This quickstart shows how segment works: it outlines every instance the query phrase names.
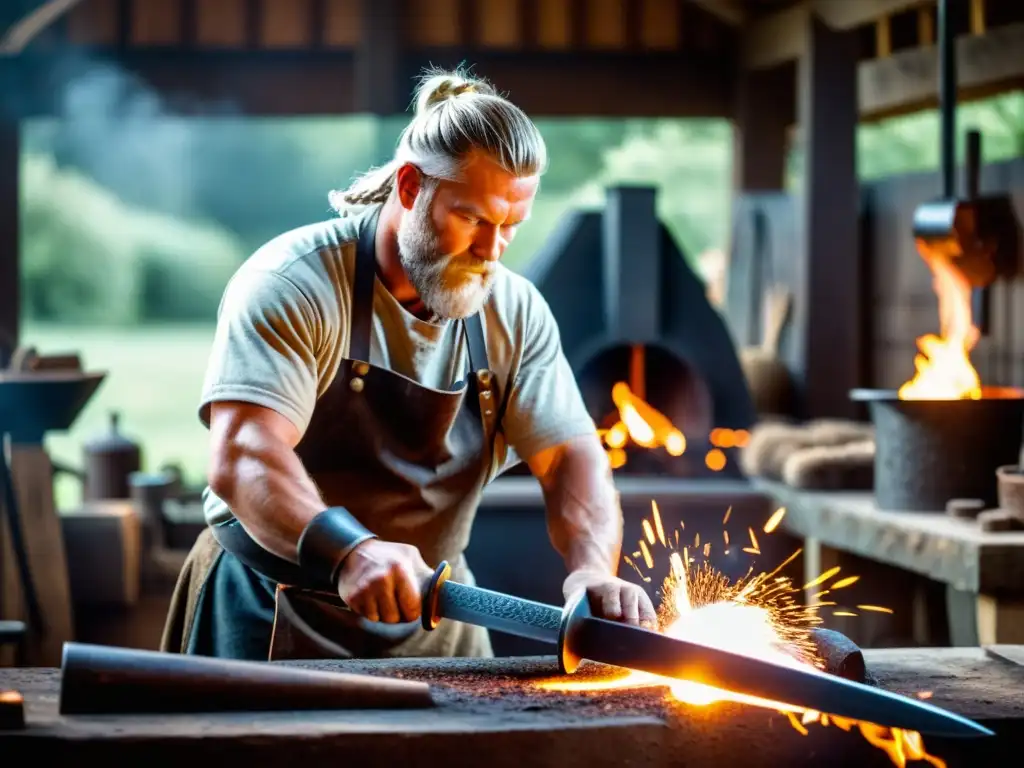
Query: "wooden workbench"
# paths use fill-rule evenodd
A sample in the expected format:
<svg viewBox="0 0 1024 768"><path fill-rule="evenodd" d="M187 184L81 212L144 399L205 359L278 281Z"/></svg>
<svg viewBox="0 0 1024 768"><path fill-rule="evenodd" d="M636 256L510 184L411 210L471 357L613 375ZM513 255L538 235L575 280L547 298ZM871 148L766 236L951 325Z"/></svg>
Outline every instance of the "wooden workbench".
<svg viewBox="0 0 1024 768"><path fill-rule="evenodd" d="M804 765L892 766L883 752L867 743L860 734L812 724L802 736L782 716L770 710L731 704L695 707L669 703L663 689L576 694L539 691L531 681L556 674L555 660L547 656L497 659L410 659L337 662L305 662L301 665L423 680L432 686L436 706L419 710L130 716L61 717L58 713L59 669L0 669L0 687L17 688L26 697L26 729L0 733L0 753L35 762L101 760L107 765L188 766L243 764L304 766L351 764L384 765L485 765L489 768L527 765L592 768L597 765L663 766L684 760L689 765L799 766ZM996 765L995 755L1019 753L1024 740L1024 647L889 649L865 651L868 669L882 687L908 695L931 691L930 702L974 719L996 732L995 738L946 740L925 736L925 747L950 767Z"/></svg>
<svg viewBox="0 0 1024 768"><path fill-rule="evenodd" d="M775 482L757 480L755 485L787 509L781 528L805 541L805 561L808 579L838 564L851 561L850 555L919 575L945 586L950 644L961 646L1024 643L1024 532L984 532L973 520L962 520L940 513L884 511L875 506L871 492L810 492ZM870 602L900 600L901 584L882 578L872 580L883 596Z"/></svg>

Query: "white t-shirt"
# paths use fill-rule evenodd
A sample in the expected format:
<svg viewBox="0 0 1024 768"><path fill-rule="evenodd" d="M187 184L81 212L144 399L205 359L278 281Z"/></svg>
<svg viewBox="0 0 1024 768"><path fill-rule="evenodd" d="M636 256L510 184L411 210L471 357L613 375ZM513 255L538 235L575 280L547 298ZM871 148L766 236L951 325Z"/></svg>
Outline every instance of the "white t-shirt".
<svg viewBox="0 0 1024 768"><path fill-rule="evenodd" d="M270 240L250 257L229 281L220 305L215 338L205 378L199 416L208 427L211 402L228 400L249 402L278 411L304 433L320 398L327 390L349 349L352 282L359 222L371 210L364 207L345 216L295 229ZM511 386L498 440L492 477L543 450L596 430L562 350L557 325L544 296L526 279L499 265L490 296L481 313L490 367L497 377L502 395ZM401 374L434 389L448 389L465 375L468 365L466 342L458 321L426 322L410 314L376 279L370 362ZM204 496L207 521L213 524L232 518L227 506L207 488ZM344 504L344 500L324 499L327 504Z"/></svg>

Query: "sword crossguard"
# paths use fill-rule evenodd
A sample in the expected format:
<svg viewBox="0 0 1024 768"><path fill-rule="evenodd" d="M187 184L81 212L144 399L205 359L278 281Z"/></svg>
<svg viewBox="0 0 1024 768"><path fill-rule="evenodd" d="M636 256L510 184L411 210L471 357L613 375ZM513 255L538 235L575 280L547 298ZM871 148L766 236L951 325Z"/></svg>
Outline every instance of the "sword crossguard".
<svg viewBox="0 0 1024 768"><path fill-rule="evenodd" d="M421 624L424 630L432 631L439 625L442 618L439 614L438 607L440 590L444 583L450 578L451 568L448 561L441 561L428 581L423 591L421 609Z"/></svg>
<svg viewBox="0 0 1024 768"><path fill-rule="evenodd" d="M563 610L558 639L558 658L560 673L565 674L574 674L584 659L574 650L576 646L575 638L582 621L593 616L586 590L580 590L579 594L567 603Z"/></svg>

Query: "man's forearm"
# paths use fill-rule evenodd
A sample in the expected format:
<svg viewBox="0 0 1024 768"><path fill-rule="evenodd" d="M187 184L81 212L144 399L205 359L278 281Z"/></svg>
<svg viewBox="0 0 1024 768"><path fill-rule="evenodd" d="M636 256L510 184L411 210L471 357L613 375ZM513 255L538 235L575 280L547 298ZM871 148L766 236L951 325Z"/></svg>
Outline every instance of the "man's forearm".
<svg viewBox="0 0 1024 768"><path fill-rule="evenodd" d="M267 550L294 563L297 559L296 545L300 535L306 526L326 505L293 449L255 425L243 426L221 450L228 455L220 457L218 470L211 480L211 488L228 506L256 541Z"/></svg>
<svg viewBox="0 0 1024 768"><path fill-rule="evenodd" d="M622 541L622 513L606 455L596 436L574 439L548 452L537 461L531 461L531 467L543 487L551 541L564 560L569 571L593 570L614 574L617 570Z"/></svg>

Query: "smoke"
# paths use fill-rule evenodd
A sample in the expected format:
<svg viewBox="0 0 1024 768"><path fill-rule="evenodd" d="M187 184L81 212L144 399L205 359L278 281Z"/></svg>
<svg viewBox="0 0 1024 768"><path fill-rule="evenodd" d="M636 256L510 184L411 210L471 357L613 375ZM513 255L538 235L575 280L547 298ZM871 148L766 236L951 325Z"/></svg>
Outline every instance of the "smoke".
<svg viewBox="0 0 1024 768"><path fill-rule="evenodd" d="M143 80L110 62L73 57L62 63L57 73L63 83L56 89L55 118L48 127L52 142L51 149L58 163L79 168L101 185L114 191L127 202L182 217L195 216L197 174L202 163L212 160L200 145L193 115L223 117L236 112L227 104L169 104Z"/></svg>
<svg viewBox="0 0 1024 768"><path fill-rule="evenodd" d="M240 236L248 249L283 231L331 216L326 194L378 161L383 121L368 115L314 118L255 118L243 113L240 101L218 98L210 84L238 84L239 80L222 57L209 61L175 52L137 51L131 54L145 78L112 60L67 50L56 65L37 66L53 54L23 56L19 71L0 85L3 103L18 114L45 114L55 116L29 121L23 134L24 149L53 156L59 167L78 170L132 206L182 219L214 222ZM0 67L0 82L14 70Z"/></svg>

